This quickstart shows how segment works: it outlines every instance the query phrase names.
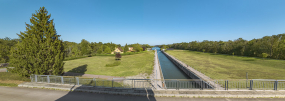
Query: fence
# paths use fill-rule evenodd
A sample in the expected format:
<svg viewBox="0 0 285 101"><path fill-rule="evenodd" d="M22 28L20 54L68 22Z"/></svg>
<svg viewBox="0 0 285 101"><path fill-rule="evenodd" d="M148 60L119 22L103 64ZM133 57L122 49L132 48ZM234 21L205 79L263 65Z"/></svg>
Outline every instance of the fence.
<svg viewBox="0 0 285 101"><path fill-rule="evenodd" d="M154 89L158 89L153 85L157 84L151 81L160 82L164 82L164 83L166 87L163 87L163 89L177 89L175 90L184 89L197 89L204 90L202 89L213 90L285 90L285 80L281 80L261 79L246 79L224 80L215 80L209 81L197 79L163 79L165 80L157 79L126 79L118 78L108 79L86 78L66 76L43 75L42 75L31 75L30 78L31 78L31 82L46 83L66 84L77 85L91 86L102 87L107 87L128 88L141 88ZM209 84L209 82L214 82L215 86Z"/></svg>

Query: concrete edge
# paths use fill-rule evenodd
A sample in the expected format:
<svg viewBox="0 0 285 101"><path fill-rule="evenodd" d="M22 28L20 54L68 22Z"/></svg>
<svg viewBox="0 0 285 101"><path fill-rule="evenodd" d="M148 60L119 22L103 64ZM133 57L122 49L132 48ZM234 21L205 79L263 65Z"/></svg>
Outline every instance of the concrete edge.
<svg viewBox="0 0 285 101"><path fill-rule="evenodd" d="M35 88L48 89L57 90L68 91L85 92L93 93L106 94L123 95L143 96L163 97L175 97L192 98L285 98L285 95L219 95L201 94L152 94L142 93L124 92L120 92L106 91L90 90L86 90L73 88L73 89L68 88L52 87L37 86L19 85L18 86L18 87L31 88Z"/></svg>

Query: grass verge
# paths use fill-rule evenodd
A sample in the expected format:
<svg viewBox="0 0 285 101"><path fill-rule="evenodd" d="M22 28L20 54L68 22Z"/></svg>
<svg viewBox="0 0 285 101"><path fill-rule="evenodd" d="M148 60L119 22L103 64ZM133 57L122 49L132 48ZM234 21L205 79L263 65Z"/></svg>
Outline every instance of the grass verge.
<svg viewBox="0 0 285 101"><path fill-rule="evenodd" d="M7 72L0 72L0 86L8 86L13 87L17 86L17 85L22 83L24 82L28 82L31 80L28 78L19 76L18 74Z"/></svg>
<svg viewBox="0 0 285 101"><path fill-rule="evenodd" d="M246 72L248 72L248 78L251 79L285 79L285 70L284 65L285 67L285 62L284 60L280 60L266 59L264 60L260 58L248 57L236 56L217 54L192 51L184 50L175 50L171 51L166 52L173 56L190 66L197 70L214 79L246 79Z"/></svg>
<svg viewBox="0 0 285 101"><path fill-rule="evenodd" d="M81 73L99 75L119 76L121 77L137 75L141 73L144 73L151 74L153 67L153 62L154 56L153 51L148 51L150 52L143 52L139 54L129 55L123 55L120 61L121 61L121 64L117 66L110 67L106 67L106 64L113 64L115 61L116 63L115 56L97 56L84 58L73 60L65 61L64 70L66 72L70 72Z"/></svg>

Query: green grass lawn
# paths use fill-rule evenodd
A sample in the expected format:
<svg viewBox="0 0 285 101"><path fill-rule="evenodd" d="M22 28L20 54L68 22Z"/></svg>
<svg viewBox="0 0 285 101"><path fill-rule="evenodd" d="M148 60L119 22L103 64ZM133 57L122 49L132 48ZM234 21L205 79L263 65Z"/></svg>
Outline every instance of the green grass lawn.
<svg viewBox="0 0 285 101"><path fill-rule="evenodd" d="M30 82L30 79L25 77L22 77L17 74L8 72L0 72L0 86L10 86L14 87L19 85L18 84L25 82Z"/></svg>
<svg viewBox="0 0 285 101"><path fill-rule="evenodd" d="M182 50L175 50L171 51L166 52L173 56L182 61L188 65L210 77L213 79L246 79L246 72L248 72L248 75L249 79L285 79L285 62L284 60L280 60L266 59L264 60L260 58L249 57L235 56L218 54L198 52L194 51Z"/></svg>
<svg viewBox="0 0 285 101"><path fill-rule="evenodd" d="M129 55L122 56L120 65L112 67L106 67L106 64L111 64L115 62L115 56L96 56L78 59L74 60L64 61L65 62L64 69L65 72L70 72L81 73L99 75L118 76L122 77L129 76L137 75L141 73L144 73L151 74L152 70L153 70L154 52L150 51L152 52L144 52L139 54Z"/></svg>

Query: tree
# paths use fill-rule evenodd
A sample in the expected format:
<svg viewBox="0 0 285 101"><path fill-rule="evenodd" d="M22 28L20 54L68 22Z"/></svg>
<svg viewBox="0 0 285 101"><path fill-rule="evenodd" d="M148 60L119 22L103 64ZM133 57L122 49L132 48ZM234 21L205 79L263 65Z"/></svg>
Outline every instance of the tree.
<svg viewBox="0 0 285 101"><path fill-rule="evenodd" d="M121 56L121 54L120 53L116 53L115 58L115 60L120 60Z"/></svg>
<svg viewBox="0 0 285 101"><path fill-rule="evenodd" d="M75 56L76 57L81 55L81 50L80 52L79 47L76 43L75 45L73 45L71 52L72 52L72 56Z"/></svg>
<svg viewBox="0 0 285 101"><path fill-rule="evenodd" d="M203 49L203 51L202 49L203 53L207 50Z"/></svg>
<svg viewBox="0 0 285 101"><path fill-rule="evenodd" d="M128 50L129 52L129 46L128 48L127 43L124 47L124 52L125 54Z"/></svg>
<svg viewBox="0 0 285 101"><path fill-rule="evenodd" d="M98 54L102 54L103 52L102 48L99 48L97 51Z"/></svg>
<svg viewBox="0 0 285 101"><path fill-rule="evenodd" d="M92 51L91 46L90 48L90 44L87 40L83 39L82 38L80 45L81 54L84 55L90 55Z"/></svg>
<svg viewBox="0 0 285 101"><path fill-rule="evenodd" d="M265 58L269 55L266 53L262 53L262 57L264 61L264 57Z"/></svg>
<svg viewBox="0 0 285 101"><path fill-rule="evenodd" d="M11 39L7 37L3 38L4 39L0 38L0 63L5 63L9 62L9 58L10 52L11 47L12 47L16 44L17 44L18 39Z"/></svg>
<svg viewBox="0 0 285 101"><path fill-rule="evenodd" d="M134 51L139 52L143 50L141 46L139 45L141 44L136 43L138 44L133 44L132 47L133 45L133 50L136 50Z"/></svg>
<svg viewBox="0 0 285 101"><path fill-rule="evenodd" d="M5 45L1 44L0 45L0 63L7 63L9 58L8 55L9 57L9 47Z"/></svg>
<svg viewBox="0 0 285 101"><path fill-rule="evenodd" d="M63 74L63 65L64 65L63 61L65 57L64 48L63 42L59 39L60 35L57 35L56 30L54 26L53 19L51 21L50 18L51 16L45 8L46 7L42 7L34 14L32 14L32 16L30 20L31 24L26 24L26 31L24 32L20 32L20 34L16 34L20 37L20 42L17 43L16 46L11 49L10 62L9 62L12 67L16 67L10 72L15 72L22 76L26 76L27 78L31 74L49 75L47 74L55 75L59 75Z"/></svg>
<svg viewBox="0 0 285 101"><path fill-rule="evenodd" d="M104 53L110 54L111 53L111 49L109 47L105 47L107 48L104 50Z"/></svg>

